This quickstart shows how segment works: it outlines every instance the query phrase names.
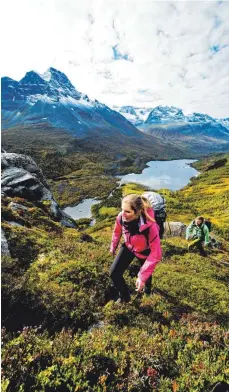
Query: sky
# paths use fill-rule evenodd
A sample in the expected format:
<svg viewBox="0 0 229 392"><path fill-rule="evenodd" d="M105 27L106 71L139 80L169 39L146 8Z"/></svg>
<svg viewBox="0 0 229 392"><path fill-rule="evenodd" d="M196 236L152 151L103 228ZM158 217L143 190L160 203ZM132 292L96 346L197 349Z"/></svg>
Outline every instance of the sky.
<svg viewBox="0 0 229 392"><path fill-rule="evenodd" d="M183 109L184 113L201 112L217 118L229 117L229 1L163 1L141 0L3 0L2 5L1 38L2 36L1 76L8 76L19 81L27 72L33 70L43 74L49 67L54 67L66 74L77 90L88 95L92 99L96 99L110 107L128 105L153 108L159 105L175 106Z"/></svg>

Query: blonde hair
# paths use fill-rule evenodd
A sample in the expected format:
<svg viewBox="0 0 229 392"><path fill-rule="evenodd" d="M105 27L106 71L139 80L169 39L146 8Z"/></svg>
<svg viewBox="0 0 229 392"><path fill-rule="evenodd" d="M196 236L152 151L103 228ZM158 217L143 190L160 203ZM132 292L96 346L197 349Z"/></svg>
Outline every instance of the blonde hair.
<svg viewBox="0 0 229 392"><path fill-rule="evenodd" d="M129 194L125 196L124 196L122 200L129 203L130 207L135 213L140 215L142 213L145 215L148 220L155 222L155 221L147 212L147 208L152 208L152 207L149 201L144 197L140 195L136 194Z"/></svg>

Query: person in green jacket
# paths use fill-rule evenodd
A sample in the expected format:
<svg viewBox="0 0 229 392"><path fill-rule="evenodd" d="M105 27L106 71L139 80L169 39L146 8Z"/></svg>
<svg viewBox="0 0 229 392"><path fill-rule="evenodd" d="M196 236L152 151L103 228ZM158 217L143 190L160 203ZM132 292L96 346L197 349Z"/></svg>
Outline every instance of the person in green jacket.
<svg viewBox="0 0 229 392"><path fill-rule="evenodd" d="M206 254L203 245L207 247L210 242L209 234L209 230L207 226L204 222L204 218L202 216L198 216L195 220L190 223L186 230L186 240L191 241L188 245L188 250L190 250L196 247L199 251L200 255L204 256L205 258Z"/></svg>

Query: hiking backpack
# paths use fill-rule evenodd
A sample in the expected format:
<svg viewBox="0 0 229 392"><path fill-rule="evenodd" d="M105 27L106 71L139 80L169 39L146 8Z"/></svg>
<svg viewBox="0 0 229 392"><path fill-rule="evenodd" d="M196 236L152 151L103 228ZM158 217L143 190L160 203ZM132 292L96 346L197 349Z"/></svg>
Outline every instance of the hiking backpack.
<svg viewBox="0 0 229 392"><path fill-rule="evenodd" d="M158 193L154 192L144 192L142 196L144 197L150 202L155 214L155 219L158 224L159 225L165 222L167 214L166 213L166 202L164 197Z"/></svg>
<svg viewBox="0 0 229 392"><path fill-rule="evenodd" d="M210 232L212 228L212 224L209 218L205 218L207 219L204 219L204 223L208 228L209 232Z"/></svg>

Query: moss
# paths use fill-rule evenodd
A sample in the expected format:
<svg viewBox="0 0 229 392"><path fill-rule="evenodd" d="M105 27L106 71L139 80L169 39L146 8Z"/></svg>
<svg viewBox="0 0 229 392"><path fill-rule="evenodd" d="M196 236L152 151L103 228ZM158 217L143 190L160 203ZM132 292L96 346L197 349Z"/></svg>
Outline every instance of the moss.
<svg viewBox="0 0 229 392"><path fill-rule="evenodd" d="M122 192L123 196L133 193L137 194L141 194L145 191L149 189L148 188L142 185L134 183L129 183L122 186Z"/></svg>
<svg viewBox="0 0 229 392"><path fill-rule="evenodd" d="M204 258L195 253L188 253L185 238L171 238L162 241L163 258L153 274L153 293L149 296L135 294L135 279L140 267L136 260L124 274L133 298L131 303L118 307L113 300L116 294L112 288L109 271L114 258L108 253L115 215L120 208L122 193L142 193L143 189L140 185L131 184L115 190L110 198L92 207L97 223L92 227L88 227L88 220L82 220L79 225L80 230L61 228L58 223L53 222L47 211L39 205L29 205L30 227L15 227L3 224L14 257L3 261L3 289L4 313L3 324L12 330L22 329L23 325L42 325L41 329L28 327L20 332L12 334L3 334L3 387L9 392L17 390L55 391L141 391L156 390L160 392L180 390L178 392L203 392L209 389L214 382L227 379L228 313L228 243L222 239L222 249L208 250L208 257ZM227 233L227 185L226 181L228 165L217 169L213 169L194 179L190 185L179 191L159 190L165 195L170 218L188 223L195 214L203 213L213 218L214 233ZM8 199L4 204L5 209L9 203ZM214 186L209 191L210 183ZM91 242L83 241L90 238Z"/></svg>
<svg viewBox="0 0 229 392"><path fill-rule="evenodd" d="M103 207L99 209L99 214L103 216L115 216L119 213L119 209L118 209L114 207Z"/></svg>

